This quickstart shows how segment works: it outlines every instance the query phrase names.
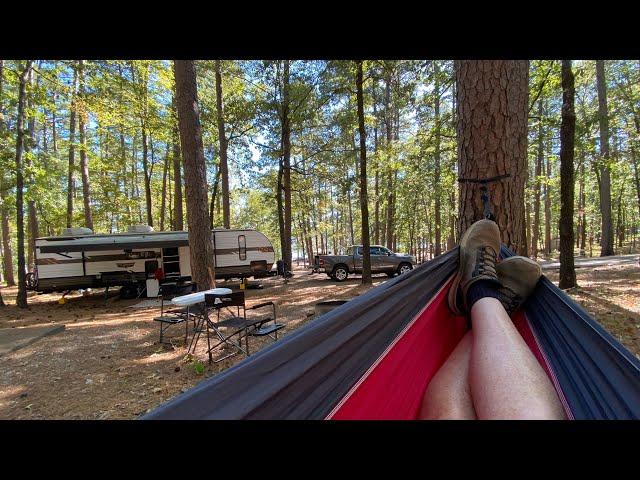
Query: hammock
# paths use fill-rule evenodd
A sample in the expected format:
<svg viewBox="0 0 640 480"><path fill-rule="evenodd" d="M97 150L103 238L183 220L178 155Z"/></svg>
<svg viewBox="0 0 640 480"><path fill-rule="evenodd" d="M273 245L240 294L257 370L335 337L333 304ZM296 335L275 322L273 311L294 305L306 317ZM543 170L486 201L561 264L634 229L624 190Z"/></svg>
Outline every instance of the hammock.
<svg viewBox="0 0 640 480"><path fill-rule="evenodd" d="M346 303L223 372L205 381L142 417L146 419L386 419L407 420L416 418L427 385L468 329L466 318L454 316L448 309L446 293L457 268L458 248L391 280ZM544 276L525 305L513 318L515 325L553 383L568 416L572 419L640 419L640 361L620 344L581 308ZM501 256L505 258L513 254L503 246Z"/></svg>

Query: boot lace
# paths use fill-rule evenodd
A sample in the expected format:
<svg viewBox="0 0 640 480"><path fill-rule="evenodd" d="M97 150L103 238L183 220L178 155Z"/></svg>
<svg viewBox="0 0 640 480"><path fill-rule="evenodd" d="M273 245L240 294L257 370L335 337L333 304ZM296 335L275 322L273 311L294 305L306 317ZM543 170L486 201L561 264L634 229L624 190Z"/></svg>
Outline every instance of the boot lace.
<svg viewBox="0 0 640 480"><path fill-rule="evenodd" d="M497 275L495 266L497 258L497 252L490 246L481 246L483 247L478 247L476 255L476 265L473 273L473 277L480 275L487 275L497 279Z"/></svg>

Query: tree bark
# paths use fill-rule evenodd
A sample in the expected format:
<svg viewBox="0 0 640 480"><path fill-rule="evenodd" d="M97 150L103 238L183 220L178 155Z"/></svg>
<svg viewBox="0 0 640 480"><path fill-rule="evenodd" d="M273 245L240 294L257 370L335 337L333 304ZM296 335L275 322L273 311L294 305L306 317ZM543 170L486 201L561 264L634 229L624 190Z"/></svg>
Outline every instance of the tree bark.
<svg viewBox="0 0 640 480"><path fill-rule="evenodd" d="M0 221L2 229L3 265L3 271L6 282L8 286L14 286L15 282L13 270L13 253L11 244L11 240L9 220L9 209L7 205L7 197L6 193L9 187L5 179L4 172L0 172ZM4 60L0 60L0 139L4 136L6 128L4 117L3 88L4 88Z"/></svg>
<svg viewBox="0 0 640 480"><path fill-rule="evenodd" d="M140 122L142 141L142 153L145 194L145 199L147 223L149 226L153 226L152 198L151 187L151 171L148 160L148 137L147 114L148 106L147 104L149 67L145 66L146 71L142 74L142 78L136 80L135 67L134 61L130 61L130 67L133 83L136 85L142 104L138 113Z"/></svg>
<svg viewBox="0 0 640 480"><path fill-rule="evenodd" d="M606 79L603 60L596 60L596 67L597 84L598 96L598 111L600 130L600 154L601 158L598 163L599 167L600 187L600 208L602 221L601 226L601 252L600 257L605 256L614 255L613 232L611 200L611 183L609 161L609 132Z"/></svg>
<svg viewBox="0 0 640 480"><path fill-rule="evenodd" d="M374 146L375 166L374 164L375 172L374 189L375 207L374 230L374 243L379 246L380 238L380 212L379 189L379 175L378 152L378 129L379 121L377 107L377 77L373 82L372 90L373 98L374 124Z"/></svg>
<svg viewBox="0 0 640 480"><path fill-rule="evenodd" d="M0 174L0 199L1 205L0 209L2 232L3 262L3 272L7 286L15 286L15 279L13 269L13 252L11 244L11 240L9 218L9 209L7 206L7 201L6 190L8 187L4 182L4 177Z"/></svg>
<svg viewBox="0 0 640 480"><path fill-rule="evenodd" d="M57 121L56 112L57 104L56 106L57 98L58 94L54 92L53 96L52 121L52 145L53 151L56 155L58 151L57 140Z"/></svg>
<svg viewBox="0 0 640 480"><path fill-rule="evenodd" d="M80 159L83 190L84 213L85 219L85 226L93 231L94 228L91 207L91 192L88 162L86 151L86 143L85 124L87 117L87 110L84 79L84 60L78 60L78 67L79 90L78 97L80 101L80 106L78 114L78 120L80 147Z"/></svg>
<svg viewBox="0 0 640 480"><path fill-rule="evenodd" d="M280 244L280 252L283 260L285 256L284 246L286 242L284 221L283 190L283 161L281 156L278 163L277 183L276 188L276 200L278 215L279 236ZM317 246L317 235L316 237L316 248Z"/></svg>
<svg viewBox="0 0 640 480"><path fill-rule="evenodd" d="M183 216L184 218L183 207L182 182L181 169L181 156L179 139L178 126L177 111L174 92L172 99L172 112L175 116L173 123L172 135L173 149L173 166L174 200L173 215L174 221L172 226L173 230L178 231L184 230Z"/></svg>
<svg viewBox="0 0 640 480"><path fill-rule="evenodd" d="M540 217L541 195L541 183L542 167L544 160L544 138L543 115L544 114L542 97L538 101L538 115L539 119L537 133L538 137L537 140L538 144L535 171L534 206L534 215L533 226L531 236L531 252L532 258L537 259L538 253L539 236L540 230Z"/></svg>
<svg viewBox="0 0 640 480"><path fill-rule="evenodd" d="M167 182L169 163L169 157L170 153L169 151L170 145L168 141L166 145L166 149L165 158L163 164L163 179L161 196L160 217L159 224L160 222L160 231L164 230L166 210Z"/></svg>
<svg viewBox="0 0 640 480"><path fill-rule="evenodd" d="M458 160L460 177L464 179L485 179L502 175L510 176L488 184L491 208L502 235L502 242L519 255L527 251L523 236L524 204L524 187L527 147L528 88L528 61L456 61L456 67ZM483 206L478 183L462 182L460 186L459 211L459 232L460 236L472 224L483 217Z"/></svg>
<svg viewBox="0 0 640 480"><path fill-rule="evenodd" d="M387 195L386 216L385 229L386 248L393 249L394 218L394 212L393 208L394 198L394 192L393 173L390 167L387 173ZM393 124L391 100L391 89L392 77L390 68L387 64L385 67L385 108L384 114L385 118L386 144L387 153L390 154L393 137Z"/></svg>
<svg viewBox="0 0 640 480"><path fill-rule="evenodd" d="M145 192L145 199L147 223L149 226L153 226L152 200L151 185L151 177L148 160L148 140L145 122L141 120L142 145L143 169Z"/></svg>
<svg viewBox="0 0 640 480"><path fill-rule="evenodd" d="M441 173L440 160L440 144L441 140L440 111L440 93L439 70L437 61L434 61L434 89L433 93L434 97L434 139L435 143L434 162L434 212L435 234L435 255L438 256L442 254L441 223L441 198L440 177Z"/></svg>
<svg viewBox="0 0 640 480"><path fill-rule="evenodd" d="M282 119L282 144L283 166L284 213L284 232L283 259L286 270L292 270L291 231L291 162L291 150L290 137L291 133L290 120L290 60L284 60L283 76Z"/></svg>
<svg viewBox="0 0 640 480"><path fill-rule="evenodd" d="M574 205L574 153L576 117L574 107L575 93L574 78L570 60L562 60L562 102L560 135L561 139L560 154L561 208L559 228L560 232L560 259L559 288L564 289L577 287L574 259L574 227L573 223Z"/></svg>
<svg viewBox="0 0 640 480"><path fill-rule="evenodd" d="M217 121L219 142L219 166L222 188L223 225L225 229L230 229L230 195L229 186L228 163L227 153L228 149L228 140L226 136L225 127L223 97L221 68L220 64L220 60L215 60L216 98Z"/></svg>
<svg viewBox="0 0 640 480"><path fill-rule="evenodd" d="M26 279L25 258L24 205L24 167L23 163L24 129L26 85L32 61L28 59L20 76L18 98L18 107L16 123L16 154L15 158L16 174L16 218L17 234L18 286L18 291L16 301L17 306L21 308L27 308L27 302Z"/></svg>
<svg viewBox="0 0 640 480"><path fill-rule="evenodd" d="M371 271L370 242L367 184L366 136L364 112L363 87L363 62L360 60L356 62L357 69L356 80L359 140L360 160L360 202L362 223L361 230L363 249L363 260L362 285L372 285Z"/></svg>
<svg viewBox="0 0 640 480"><path fill-rule="evenodd" d="M620 188L618 197L618 201L616 221L616 230L618 243L618 247L622 248L624 240L624 221L623 219L624 215L624 211L622 205L622 198L624 194L625 184L623 183Z"/></svg>
<svg viewBox="0 0 640 480"><path fill-rule="evenodd" d="M28 174L26 180L27 191L28 229L27 270L32 271L35 266L35 239L39 237L39 227L37 213L36 202L34 195L31 191L35 184L35 180L32 174ZM33 155L31 155L32 148L37 147L35 132L35 114L31 113L27 123L28 127L27 129L28 135L24 136L23 146L26 157L26 167L29 172L33 166ZM25 99L25 114L33 109L32 95L27 92ZM31 68L28 78L28 83L33 90L33 80L34 70Z"/></svg>
<svg viewBox="0 0 640 480"><path fill-rule="evenodd" d="M219 167L216 172L210 203L209 213L210 227L212 230L215 226L215 208L218 203L219 198L218 197L218 187L220 182L220 178L221 172Z"/></svg>
<svg viewBox="0 0 640 480"><path fill-rule="evenodd" d="M551 240L551 227L552 223L551 198L551 187L550 183L552 175L550 157L550 151L546 158L546 170L545 174L546 178L544 191L545 195L544 207L545 211L545 238L544 242L545 250L545 255L550 256L552 251Z"/></svg>
<svg viewBox="0 0 640 480"><path fill-rule="evenodd" d="M206 170L198 103L195 66L193 60L174 60L174 69L176 98L181 144L181 150L184 157L185 169L186 196L192 278L197 284L199 290L205 290L215 286L215 258L211 231L208 225Z"/></svg>
<svg viewBox="0 0 640 480"><path fill-rule="evenodd" d="M579 173L580 177L579 184L579 201L580 209L579 213L580 223L580 228L578 233L579 239L579 249L581 257L585 255L586 233L586 217L585 178L584 174L585 164L584 151L581 150Z"/></svg>
<svg viewBox="0 0 640 480"><path fill-rule="evenodd" d="M637 205L639 214L640 216L640 168L637 154L636 149L632 147L631 152L632 161L634 169L634 176L637 200Z"/></svg>
<svg viewBox="0 0 640 480"><path fill-rule="evenodd" d="M71 228L73 225L73 205L75 185L75 140L76 118L76 98L78 78L77 69L74 62L73 67L73 80L70 103L69 128L68 166L67 199L67 207L66 224L67 228Z"/></svg>

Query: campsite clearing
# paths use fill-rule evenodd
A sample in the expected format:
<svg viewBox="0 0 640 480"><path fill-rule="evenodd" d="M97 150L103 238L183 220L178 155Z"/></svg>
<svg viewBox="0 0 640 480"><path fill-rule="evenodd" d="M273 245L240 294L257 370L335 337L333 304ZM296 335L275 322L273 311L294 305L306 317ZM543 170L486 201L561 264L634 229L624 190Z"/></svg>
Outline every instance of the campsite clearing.
<svg viewBox="0 0 640 480"><path fill-rule="evenodd" d="M158 345L158 323L151 320L160 312L150 300L121 300L115 293L105 302L102 289L84 297L79 294L69 295L67 304L58 305L59 294L33 295L28 310L21 310L14 307L16 288L3 288L3 295L9 306L0 311L0 328L65 325L65 330L55 335L42 338L24 347L0 356L0 419L131 419L150 410L208 377L242 360L240 355L210 366L205 353L205 342L200 340L195 357L186 359L181 326L167 332L174 345ZM576 269L580 287L568 293L581 304L636 356L640 356L640 268L636 262ZM349 299L366 291L357 276L340 283L332 282L323 274L309 275L299 268L286 285L281 278L263 279L264 290L246 290L248 306L268 299L277 302L278 320L286 325L281 335L287 335L310 320L316 302ZM268 343L266 339L253 339L252 350L257 350ZM385 275L373 277L374 286L388 280ZM550 279L557 283L557 270L545 271ZM130 308L142 302L148 302L136 308Z"/></svg>

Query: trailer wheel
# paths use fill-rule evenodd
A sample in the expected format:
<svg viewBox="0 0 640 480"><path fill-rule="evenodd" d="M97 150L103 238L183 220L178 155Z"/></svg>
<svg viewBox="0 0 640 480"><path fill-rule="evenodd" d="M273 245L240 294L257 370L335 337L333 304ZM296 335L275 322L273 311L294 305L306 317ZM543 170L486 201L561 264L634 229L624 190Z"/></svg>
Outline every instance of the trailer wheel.
<svg viewBox="0 0 640 480"><path fill-rule="evenodd" d="M339 282L345 281L348 277L348 270L346 266L341 265L336 267L333 271L333 278L334 278Z"/></svg>
<svg viewBox="0 0 640 480"><path fill-rule="evenodd" d="M37 278L34 272L30 272L26 274L26 276L25 281L27 289L32 290L36 288L38 283Z"/></svg>
<svg viewBox="0 0 640 480"><path fill-rule="evenodd" d="M136 285L123 285L120 289L119 294L121 299L133 299L137 298L139 292L138 291L138 286Z"/></svg>

